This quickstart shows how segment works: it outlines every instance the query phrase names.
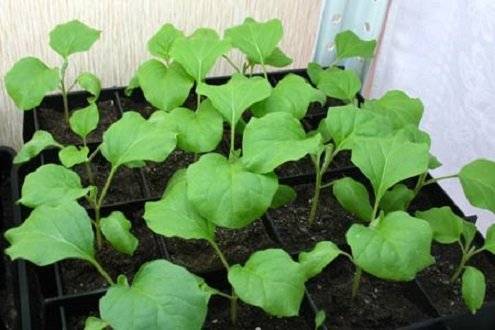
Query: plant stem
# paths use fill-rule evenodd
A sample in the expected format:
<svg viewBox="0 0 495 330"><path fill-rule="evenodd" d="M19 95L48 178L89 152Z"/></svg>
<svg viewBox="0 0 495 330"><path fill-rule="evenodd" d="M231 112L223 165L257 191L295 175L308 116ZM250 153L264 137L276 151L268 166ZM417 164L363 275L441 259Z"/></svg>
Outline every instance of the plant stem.
<svg viewBox="0 0 495 330"><path fill-rule="evenodd" d="M268 79L268 77L266 68L264 63L262 60L261 64L263 72L264 77L267 81Z"/></svg>
<svg viewBox="0 0 495 330"><path fill-rule="evenodd" d="M230 301L230 314L231 322L232 324L236 324L237 318L237 300L238 300L237 296L233 287L232 288L231 294L232 298Z"/></svg>
<svg viewBox="0 0 495 330"><path fill-rule="evenodd" d="M450 283L454 283L459 277L465 267L466 263L475 255L483 251L483 248L477 249L473 246L467 251L467 253L463 253L463 257L462 255L461 261L456 270L450 279ZM468 249L467 248L463 250L465 251Z"/></svg>
<svg viewBox="0 0 495 330"><path fill-rule="evenodd" d="M103 188L98 200L97 201L95 207L95 221L96 225L95 225L97 244L99 250L102 246L102 239L100 226L100 222L101 218L100 211L102 204L110 186L110 184L115 173L118 167L113 167L112 165L112 167Z"/></svg>
<svg viewBox="0 0 495 330"><path fill-rule="evenodd" d="M355 298L357 294L359 289L362 272L362 269L358 266L356 264L356 270L354 274L352 286L352 294L351 296L353 300Z"/></svg>
<svg viewBox="0 0 495 330"><path fill-rule="evenodd" d="M458 177L458 174L453 174L455 175L450 175L434 178L431 179L425 182L424 182L423 186L424 186L435 183L439 181L447 179L454 178Z"/></svg>
<svg viewBox="0 0 495 330"><path fill-rule="evenodd" d="M233 157L235 149L234 150L235 138L235 124L233 124L233 119L232 122L230 133L230 146L229 159L234 159L231 157Z"/></svg>
<svg viewBox="0 0 495 330"><path fill-rule="evenodd" d="M372 213L370 221L373 221L376 217L378 210L379 203L380 201L379 199L375 199L375 200Z"/></svg>
<svg viewBox="0 0 495 330"><path fill-rule="evenodd" d="M196 90L197 98L196 111L198 111L201 101L201 96Z"/></svg>
<svg viewBox="0 0 495 330"><path fill-rule="evenodd" d="M230 267L225 257L219 247L214 240L210 240L208 241L212 247L215 251L215 252L220 259L223 265L226 269L228 271L229 271Z"/></svg>
<svg viewBox="0 0 495 330"><path fill-rule="evenodd" d="M321 183L322 179L320 163L321 161L321 154L320 152L314 160L315 170L315 184L313 197L311 201L311 206L309 215L308 220L308 224L309 226L313 225L314 222L316 217L316 213L318 208L320 191L321 189Z"/></svg>
<svg viewBox="0 0 495 330"><path fill-rule="evenodd" d="M241 73L241 71L239 67L226 55L222 55L222 56L235 70L239 73Z"/></svg>
<svg viewBox="0 0 495 330"><path fill-rule="evenodd" d="M409 209L410 205L415 198L419 192L423 187L425 185L425 181L427 173L428 172L423 172L418 178L418 180L413 191L413 197L406 203L405 208L406 212Z"/></svg>
<svg viewBox="0 0 495 330"><path fill-rule="evenodd" d="M90 260L90 262L97 270L102 276L110 285L114 285L115 284L111 277L110 276L97 261L93 259L94 260Z"/></svg>
<svg viewBox="0 0 495 330"><path fill-rule="evenodd" d="M90 160L88 157L88 159L85 163L86 172L88 177L89 183L94 186L95 185L94 178L91 168ZM86 138L83 138L83 145L86 149L87 147L87 145Z"/></svg>
<svg viewBox="0 0 495 330"><path fill-rule="evenodd" d="M64 111L64 118L67 125L69 125L69 108L68 103L67 90L65 86L65 75L68 64L67 58L66 60L65 58L60 71L61 73L61 79L60 86L62 95Z"/></svg>

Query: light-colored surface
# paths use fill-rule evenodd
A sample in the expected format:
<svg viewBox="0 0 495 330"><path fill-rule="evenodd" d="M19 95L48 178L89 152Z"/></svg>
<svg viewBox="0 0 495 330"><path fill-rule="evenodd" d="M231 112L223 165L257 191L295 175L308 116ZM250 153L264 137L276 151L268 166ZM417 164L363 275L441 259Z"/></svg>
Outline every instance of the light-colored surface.
<svg viewBox="0 0 495 330"><path fill-rule="evenodd" d="M440 0L428 1L427 6L423 0L393 1L391 6L384 36L377 60L375 72L370 95L378 98L390 89L401 89L407 91L410 95L421 98L425 106L425 113L421 127L432 135L432 151L445 166L433 172L435 176L457 173L464 164L481 157L495 159L495 106L493 100L495 93L495 14L495 2L491 0L454 0L448 1ZM495 215L470 206L464 196L458 180L451 180L441 183L467 215L476 214L480 215L479 226L483 231L495 220Z"/></svg>
<svg viewBox="0 0 495 330"><path fill-rule="evenodd" d="M281 47L295 60L291 67L305 67L312 57L320 18L321 0L253 0L247 1L225 0L75 0L2 0L0 7L0 145L19 147L21 143L22 113L16 109L4 89L3 78L7 70L21 57L31 55L39 57L51 66L60 66L60 58L48 47L48 32L57 24L77 18L93 27L103 31L101 38L88 53L72 55L69 68L69 79L73 79L76 73L82 71L91 71L100 77L105 87L126 85L138 65L149 56L146 50L146 42L163 23L170 22L189 33L200 27L210 27L221 31L228 26L240 24L248 15L260 21L279 17L283 22L285 34ZM215 75L227 73L231 71L226 63L220 63L211 74Z"/></svg>

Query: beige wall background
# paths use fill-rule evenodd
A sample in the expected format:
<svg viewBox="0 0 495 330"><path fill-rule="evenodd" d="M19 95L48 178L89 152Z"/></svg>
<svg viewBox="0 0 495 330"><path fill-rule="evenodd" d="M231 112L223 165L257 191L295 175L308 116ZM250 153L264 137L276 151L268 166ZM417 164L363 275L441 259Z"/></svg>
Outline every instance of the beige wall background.
<svg viewBox="0 0 495 330"><path fill-rule="evenodd" d="M250 16L258 20L264 20L276 17L282 20L285 34L281 47L294 59L292 67L303 67L312 59L319 23L322 0L185 0L1 0L0 8L0 144L19 148L22 143L22 112L17 109L6 93L3 78L8 69L20 58L26 56L37 56L50 66L59 66L62 59L48 46L48 33L56 25L76 18L102 31L102 36L88 53L72 55L68 72L68 79L73 79L79 71L90 71L99 76L104 87L126 85L139 64L149 56L146 50L146 42L163 23L170 22L189 33L200 27L211 27L221 32L228 26L241 23L245 17ZM226 74L232 72L228 64L221 61L213 71L212 75Z"/></svg>

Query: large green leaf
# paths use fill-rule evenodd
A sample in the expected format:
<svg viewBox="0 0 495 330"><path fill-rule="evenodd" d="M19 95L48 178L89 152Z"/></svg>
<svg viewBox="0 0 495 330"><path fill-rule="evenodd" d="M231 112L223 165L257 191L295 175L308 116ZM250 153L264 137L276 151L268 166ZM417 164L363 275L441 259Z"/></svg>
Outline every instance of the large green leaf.
<svg viewBox="0 0 495 330"><path fill-rule="evenodd" d="M323 71L319 74L317 87L327 95L327 96L342 100L349 103L354 100L361 87L361 83L359 78L355 72L351 70L344 70L334 67Z"/></svg>
<svg viewBox="0 0 495 330"><path fill-rule="evenodd" d="M50 47L63 57L66 58L70 55L79 52L83 52L89 50L94 43L100 38L101 31L92 28L83 23L78 20L73 20L66 23L57 25L49 34L49 43Z"/></svg>
<svg viewBox="0 0 495 330"><path fill-rule="evenodd" d="M412 217L401 211L388 213L383 219L376 220L368 227L355 223L346 234L346 239L351 248L354 261L365 271L382 279L400 281L408 281L414 279L417 273L432 264L434 260L430 253L432 238L432 230L426 221Z"/></svg>
<svg viewBox="0 0 495 330"><path fill-rule="evenodd" d="M459 177L465 194L470 203L474 206L489 210L495 213L495 162L485 159L478 159L464 166L459 173Z"/></svg>
<svg viewBox="0 0 495 330"><path fill-rule="evenodd" d="M170 59L170 50L175 40L180 37L183 37L183 32L177 29L171 24L167 23L160 28L152 37L147 44L148 51L154 56L161 58L167 61Z"/></svg>
<svg viewBox="0 0 495 330"><path fill-rule="evenodd" d="M117 251L130 255L132 255L138 246L139 242L137 238L132 234L130 230L132 226L131 222L127 219L123 213L119 211L113 211L109 216L101 218L100 224L102 233L105 237Z"/></svg>
<svg viewBox="0 0 495 330"><path fill-rule="evenodd" d="M33 135L30 141L24 144L13 160L13 164L21 164L28 161L38 155L42 151L47 148L51 147L62 148L63 146L57 142L49 132L41 130L37 130Z"/></svg>
<svg viewBox="0 0 495 330"><path fill-rule="evenodd" d="M493 223L487 230L484 244L483 248L486 250L487 250L493 254L495 254L495 226Z"/></svg>
<svg viewBox="0 0 495 330"><path fill-rule="evenodd" d="M360 219L364 221L371 221L372 212L372 208L370 204L369 195L366 187L362 184L349 177L346 177L333 181L332 190L333 188L333 193L339 202L346 210L355 215Z"/></svg>
<svg viewBox="0 0 495 330"><path fill-rule="evenodd" d="M39 105L47 93L56 89L60 81L58 69L55 68L51 69L38 59L33 57L25 57L18 61L14 65L7 73L5 77L5 83L7 92L19 108L23 110L29 110Z"/></svg>
<svg viewBox="0 0 495 330"><path fill-rule="evenodd" d="M176 39L170 51L170 55L174 60L181 64L188 74L195 78L197 82L202 81L215 64L218 58L225 54L230 50L231 46L229 40L221 40L218 35L214 30L205 28L197 29L190 37L180 37Z"/></svg>
<svg viewBox="0 0 495 330"><path fill-rule="evenodd" d="M171 110L183 104L187 98L193 84L193 80L178 63L173 63L168 67L158 60L150 59L139 66L137 74L139 84L147 101L159 109L167 111Z"/></svg>
<svg viewBox="0 0 495 330"><path fill-rule="evenodd" d="M87 107L74 111L71 115L69 121L70 126L71 130L83 139L85 139L92 131L96 129L99 121L99 112L96 103L90 103Z"/></svg>
<svg viewBox="0 0 495 330"><path fill-rule="evenodd" d="M91 220L84 209L74 201L67 201L56 206L42 205L33 210L29 216L21 226L8 230L5 234L6 239L12 245L6 249L6 253L14 260L20 258L28 260L40 266L47 265L64 259L73 258L81 259L94 263L94 255L93 242L94 238L91 224Z"/></svg>
<svg viewBox="0 0 495 330"><path fill-rule="evenodd" d="M480 309L483 304L485 298L486 288L486 282L484 274L479 270L475 267L467 266L464 271L462 278L462 295L464 302L472 313L475 314L478 309Z"/></svg>
<svg viewBox="0 0 495 330"><path fill-rule="evenodd" d="M363 108L384 115L389 118L396 129L402 128L407 125L411 124L417 127L421 120L423 112L423 104L418 98L410 98L408 95L401 91L396 90L394 91L389 91L379 99L375 100L368 100L364 103Z"/></svg>
<svg viewBox="0 0 495 330"><path fill-rule="evenodd" d="M70 168L77 164L80 164L88 161L89 148L84 146L84 147L79 148L73 145L68 145L59 151L58 156L60 161L65 167Z"/></svg>
<svg viewBox="0 0 495 330"><path fill-rule="evenodd" d="M386 138L373 138L361 139L359 143L354 146L351 158L351 160L364 174L371 182L374 189L375 198L379 201L387 190L397 183L407 178L415 176L425 172L428 168L429 154L427 144L422 144L412 143L406 140L404 136L400 134L396 134L395 136Z"/></svg>
<svg viewBox="0 0 495 330"><path fill-rule="evenodd" d="M257 116L260 117L272 112L288 112L298 119L302 119L306 114L309 104L313 102L318 102L322 105L325 103L326 99L325 95L319 90L314 88L303 78L294 74L289 74L280 81L272 91L271 95L267 99L255 104L251 107L251 111Z"/></svg>
<svg viewBox="0 0 495 330"><path fill-rule="evenodd" d="M197 91L199 94L207 96L211 101L214 107L221 113L224 118L232 127L236 125L242 114L245 110L255 103L267 98L270 94L272 89L270 85L265 79L258 77L248 78L240 74L234 74L228 83L219 86L209 85L202 83L198 86Z"/></svg>
<svg viewBox="0 0 495 330"><path fill-rule="evenodd" d="M187 190L186 173L183 169L176 172L170 180L161 200L154 202L147 202L145 205L145 212L143 217L151 230L156 233L168 237L179 237L185 239L197 239L214 240L215 226L202 217L195 209L187 197Z"/></svg>
<svg viewBox="0 0 495 330"><path fill-rule="evenodd" d="M152 330L173 329L201 329L206 316L208 302L211 294L201 287L202 283L197 277L186 270L165 260L156 260L143 264L134 277L132 285L128 285L126 278L121 275L117 284L113 285L101 299L99 306L101 317L115 329L131 330L146 329Z"/></svg>
<svg viewBox="0 0 495 330"><path fill-rule="evenodd" d="M98 77L97 78L94 74L87 72L85 72L80 74L77 78L77 83L86 91L92 94L92 96L88 98L89 103L90 102L95 102L98 98L100 94L101 90L101 83Z"/></svg>
<svg viewBox="0 0 495 330"><path fill-rule="evenodd" d="M297 160L308 154L315 154L321 146L321 136L318 134L307 137L301 123L290 114L283 112L273 112L261 118L252 118L247 125L244 131L242 147L243 151L242 162L251 170L258 173L268 173L273 171L277 167L285 162Z"/></svg>
<svg viewBox="0 0 495 330"><path fill-rule="evenodd" d="M137 112L128 111L124 113L122 118L111 125L103 135L103 141L101 145L101 152L106 159L115 167L122 165L127 165L138 162L150 161L161 162L165 160L170 153L174 150L176 143L176 133L166 130L164 130L160 123L150 120L146 120Z"/></svg>
<svg viewBox="0 0 495 330"><path fill-rule="evenodd" d="M348 30L338 33L335 38L336 53L338 59L342 59L354 57L371 58L374 54L374 50L376 46L376 40L370 40L368 41L360 39L354 32Z"/></svg>
<svg viewBox="0 0 495 330"><path fill-rule="evenodd" d="M463 219L454 214L450 207L446 206L438 208L432 208L426 211L416 211L415 216L429 222L433 232L433 239L442 244L450 244L460 240L461 235L463 231Z"/></svg>
<svg viewBox="0 0 495 330"><path fill-rule="evenodd" d="M265 63L275 50L283 35L283 29L281 21L278 19L274 19L264 22L257 22L250 18L246 18L243 24L225 30L225 37L230 39L233 46L241 50L248 58L249 62L261 64Z"/></svg>
<svg viewBox="0 0 495 330"><path fill-rule="evenodd" d="M243 266L237 264L231 267L228 273L228 279L240 299L248 304L262 308L266 312L272 315L279 316L294 316L298 315L300 306L304 293L304 284L306 280L306 275L301 266L296 262L284 251L280 249L269 249L261 251L255 252Z"/></svg>
<svg viewBox="0 0 495 330"><path fill-rule="evenodd" d="M26 176L22 189L22 196L19 202L26 206L34 208L43 204L52 205L57 205L66 203L77 199L87 194L90 188L82 188L80 177L74 172L60 165L52 164L48 164L40 167Z"/></svg>
<svg viewBox="0 0 495 330"><path fill-rule="evenodd" d="M410 202L414 199L415 195L414 191L408 188L406 185L400 183L395 185L384 193L382 198L379 203L379 208L386 213L397 211L406 211L407 208Z"/></svg>
<svg viewBox="0 0 495 330"><path fill-rule="evenodd" d="M338 246L332 242L328 241L321 241L316 244L312 251L305 252L301 252L299 255L298 260L306 275L306 279L309 279L317 275L329 264L337 257L342 253Z"/></svg>
<svg viewBox="0 0 495 330"><path fill-rule="evenodd" d="M240 161L230 162L223 155L213 153L204 155L187 169L187 196L199 213L208 220L219 226L230 228L242 228L262 216L270 206L278 186L277 179L273 174L266 175L249 172Z"/></svg>

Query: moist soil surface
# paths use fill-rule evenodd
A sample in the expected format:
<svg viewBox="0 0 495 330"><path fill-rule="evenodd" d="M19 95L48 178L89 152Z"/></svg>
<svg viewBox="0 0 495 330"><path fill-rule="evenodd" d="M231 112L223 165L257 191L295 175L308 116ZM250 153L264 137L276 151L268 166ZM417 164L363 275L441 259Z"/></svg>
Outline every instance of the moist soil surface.
<svg viewBox="0 0 495 330"><path fill-rule="evenodd" d="M62 144L81 144L82 142L80 137L73 133L65 122L63 109L43 108L36 109L39 122L40 129L48 131L54 136L55 140ZM113 123L119 119L120 115L119 111L112 100L107 100L98 102L99 116L99 120L98 127L91 133L87 136L87 143L97 143L101 142L103 132ZM80 106L71 108L71 113L87 105L81 104Z"/></svg>

